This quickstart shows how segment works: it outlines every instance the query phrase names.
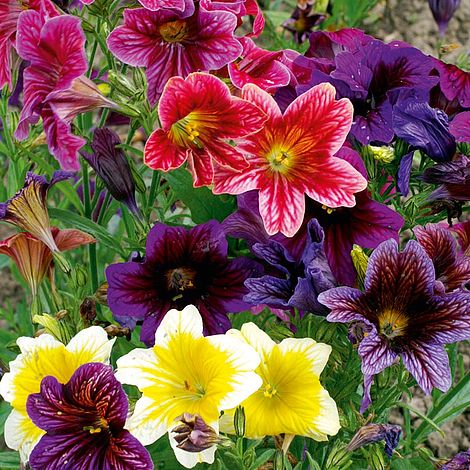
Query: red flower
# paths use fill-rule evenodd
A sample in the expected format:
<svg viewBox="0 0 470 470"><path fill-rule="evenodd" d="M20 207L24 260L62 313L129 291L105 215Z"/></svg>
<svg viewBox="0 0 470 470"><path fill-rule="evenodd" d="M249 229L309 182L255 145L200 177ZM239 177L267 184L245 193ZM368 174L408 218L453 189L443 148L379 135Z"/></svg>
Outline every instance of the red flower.
<svg viewBox="0 0 470 470"><path fill-rule="evenodd" d="M236 172L240 172L248 167L248 163L238 149L225 141L244 137L260 130L266 118L259 108L245 100L231 96L228 87L217 77L203 73L192 73L185 79L174 77L169 80L160 99L158 110L162 129L154 130L146 144L144 154L144 163L153 169L167 171L178 167L188 160L190 170L193 174L195 187L211 184L213 179L213 161Z"/></svg>
<svg viewBox="0 0 470 470"><path fill-rule="evenodd" d="M229 168L216 165L214 180L214 193L240 194L253 189L259 189L259 208L267 233L273 235L280 232L287 236L293 236L301 226L305 210L305 194L314 200L332 208L344 206L351 207L355 205L354 193L364 190L367 185L366 179L346 161L333 156L342 145L351 126L353 114L353 106L348 99L335 100L335 88L326 82L311 89L297 98L282 115L279 107L271 96L253 84L246 85L241 93L243 98L259 106L269 117L261 133L246 138L239 147L247 156L249 167L241 173L236 173Z"/></svg>

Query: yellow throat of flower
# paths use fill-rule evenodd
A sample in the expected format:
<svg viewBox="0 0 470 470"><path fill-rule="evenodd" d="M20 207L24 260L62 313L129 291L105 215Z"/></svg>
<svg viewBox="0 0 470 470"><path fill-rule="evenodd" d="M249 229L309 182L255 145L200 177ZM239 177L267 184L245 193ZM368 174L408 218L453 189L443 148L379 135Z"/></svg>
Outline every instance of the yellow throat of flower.
<svg viewBox="0 0 470 470"><path fill-rule="evenodd" d="M267 155L266 158L272 172L275 173L287 174L292 167L293 163L294 157L290 149L286 148L283 146L274 146L271 150Z"/></svg>
<svg viewBox="0 0 470 470"><path fill-rule="evenodd" d="M397 337L404 336L408 325L408 319L403 313L390 309L383 311L378 317L380 329L380 333L390 339Z"/></svg>
<svg viewBox="0 0 470 470"><path fill-rule="evenodd" d="M177 20L168 22L160 26L159 32L164 41L168 43L176 43L181 42L188 38L189 34L189 26L185 20Z"/></svg>

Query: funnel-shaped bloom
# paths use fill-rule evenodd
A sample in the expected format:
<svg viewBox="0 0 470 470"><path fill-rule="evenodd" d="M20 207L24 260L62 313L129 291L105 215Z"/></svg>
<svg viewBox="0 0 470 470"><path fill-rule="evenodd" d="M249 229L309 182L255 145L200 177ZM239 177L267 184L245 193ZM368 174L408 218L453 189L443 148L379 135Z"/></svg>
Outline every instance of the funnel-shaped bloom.
<svg viewBox="0 0 470 470"><path fill-rule="evenodd" d="M29 395L40 391L41 380L48 375L54 377L62 384L67 383L79 366L89 362L97 362L108 363L114 340L109 340L104 329L96 325L79 332L66 346L46 333L35 338L21 337L16 341L21 352L14 361L10 362L10 372L5 374L0 381L0 394L13 408L5 423L5 441L10 448L19 450L22 461L27 461L31 451L40 439L44 432L34 424L28 416L26 408L27 399Z"/></svg>
<svg viewBox="0 0 470 470"><path fill-rule="evenodd" d="M242 403L246 419L245 437L258 438L268 435L289 434L304 436L320 441L326 441L328 435L336 435L340 428L337 405L320 383L319 377L327 362L332 347L309 338L298 339L288 338L277 344L263 331L251 322L242 326L241 331L230 329L226 336L230 338L236 338L255 348L261 357L261 362L256 371L263 380L262 386ZM222 418L221 425L223 431L232 432L233 427L232 420L228 421ZM229 412L226 416L230 417L233 413Z"/></svg>
<svg viewBox="0 0 470 470"><path fill-rule="evenodd" d="M144 161L150 168L166 171L179 167L187 160L194 180L195 187L211 184L213 179L213 166L214 162L238 173L249 166L239 149L229 144L228 140L241 138L260 130L266 118L259 108L245 100L231 96L229 89L222 81L215 76L203 73L194 73L185 79L174 77L168 81L159 103L158 108L162 129L155 130L147 141L144 152Z"/></svg>
<svg viewBox="0 0 470 470"><path fill-rule="evenodd" d="M427 395L435 387L445 392L451 386L451 378L448 357L443 345L470 338L470 319L468 312L470 292L457 292L439 295L435 294L435 271L431 260L423 248L415 241L409 241L404 250L399 253L397 243L392 239L381 244L374 251L369 260L364 284L365 292L346 287L335 288L319 295L319 301L327 306L332 310L327 319L333 322L345 322L362 321L373 327L360 343L358 350L362 360L362 370L365 376L370 377L380 372L389 366L399 357Z"/></svg>
<svg viewBox="0 0 470 470"><path fill-rule="evenodd" d="M19 139L25 139L29 133L29 126L36 123L42 117L48 147L63 169L72 170L79 169L78 156L77 152L84 143L84 139L71 133L71 120L78 114L100 107L114 107L114 103L105 98L91 81L83 75L88 67L84 48L85 36L81 28L79 18L68 15L64 15L52 18L44 18L39 12L31 10L23 13L18 21L17 44L18 55L31 63L24 73L24 104L15 136Z"/></svg>
<svg viewBox="0 0 470 470"><path fill-rule="evenodd" d="M126 428L145 445L151 444L167 432L178 426L181 417L184 413L197 414L211 427L217 432L219 427L218 421L221 410L234 408L261 386L261 379L254 371L259 364L260 358L254 349L237 338L225 335L203 336L203 321L196 308L190 304L182 311L172 310L165 316L155 335L155 346L149 349L135 349L117 360L116 378L123 383L137 386L142 393L142 397L136 403L133 415L128 420ZM170 440L179 461L188 467L194 466L198 461L213 462L215 450L214 446L200 453L189 453L177 447L177 443L170 432Z"/></svg>
<svg viewBox="0 0 470 470"><path fill-rule="evenodd" d="M140 442L124 428L128 410L128 402L127 397L120 383L115 378L111 367L100 363L88 363L79 367L65 385L52 376L47 376L42 380L39 393L30 394L27 400L27 412L34 424L46 432L32 452L30 458L31 469L45 470L89 468L106 470L119 469L151 470L154 468L150 455Z"/></svg>
<svg viewBox="0 0 470 470"><path fill-rule="evenodd" d="M301 226L305 211L305 194L314 200L333 208L344 206L351 207L355 205L354 193L365 189L367 185L366 179L346 161L333 156L343 144L351 125L353 110L351 102L345 99L335 101L335 89L329 84L318 85L297 98L282 115L279 107L270 95L256 86L249 84L244 87L242 97L260 107L269 117L262 131L245 139L239 146L246 156L249 164L247 169L238 174L230 169L217 166L214 177L214 193L240 194L253 189L259 189L259 209L266 231L270 235L280 232L289 237L294 235Z"/></svg>
<svg viewBox="0 0 470 470"><path fill-rule="evenodd" d="M107 40L109 49L119 60L136 67L145 67L148 83L148 97L151 104L155 104L163 91L165 85L172 76L187 77L191 72L216 70L236 59L242 51L242 47L233 34L237 24L237 17L231 13L223 11L209 11L199 8L188 18L185 13L167 10L151 11L144 8L126 9L124 13L124 25L113 30Z"/></svg>
<svg viewBox="0 0 470 470"><path fill-rule="evenodd" d="M57 171L53 175L50 182L47 181L46 177L29 172L26 177L24 187L12 198L4 203L0 203L0 220L10 223L28 232L48 246L51 251L55 252L59 251L53 236L51 229L48 211L46 206L47 194L51 186L58 182L73 176L69 172Z"/></svg>
<svg viewBox="0 0 470 470"><path fill-rule="evenodd" d="M440 35L444 37L450 20L460 5L460 0L428 0L431 11L436 22L438 26Z"/></svg>

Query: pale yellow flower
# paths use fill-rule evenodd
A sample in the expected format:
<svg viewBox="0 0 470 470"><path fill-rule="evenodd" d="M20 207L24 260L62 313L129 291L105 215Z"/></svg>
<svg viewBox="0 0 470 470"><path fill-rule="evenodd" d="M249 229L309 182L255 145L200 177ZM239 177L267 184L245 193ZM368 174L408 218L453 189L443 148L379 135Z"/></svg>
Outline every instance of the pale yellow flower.
<svg viewBox="0 0 470 470"><path fill-rule="evenodd" d="M260 387L261 379L254 371L261 360L254 349L243 341L232 336L218 335L204 337L202 319L195 306L186 306L183 311L171 310L166 314L156 333L155 346L149 349L136 349L117 360L116 377L123 383L137 386L142 393L142 397L137 401L134 412L126 424L126 428L145 445L151 444L169 430L170 442L180 463L189 468L202 461L210 463L214 461L215 446L199 453L190 453L177 448L170 430L178 425L177 418L186 413L197 414L211 427L217 432L219 416L222 410L235 407Z"/></svg>
<svg viewBox="0 0 470 470"><path fill-rule="evenodd" d="M61 383L66 384L79 366L91 362L99 362L108 363L112 347L116 339L110 340L102 327L92 326L76 334L66 346L47 333L35 338L23 337L18 338L17 343L22 352L9 365L11 371L4 375L0 382L0 394L13 408L5 423L5 440L8 447L19 451L22 461L27 461L32 450L44 433L41 429L34 425L27 414L26 407L27 398L30 394L39 392L42 379L47 376L53 376Z"/></svg>
<svg viewBox="0 0 470 470"><path fill-rule="evenodd" d="M336 435L340 428L338 412L334 401L320 383L319 377L327 362L332 346L316 342L309 338L300 339L288 338L277 344L253 323L247 323L242 326L241 330L228 330L227 336L241 339L255 348L261 357L261 364L255 371L262 377L263 385L242 403L246 419L246 429L245 436L249 438L258 438L268 435L288 434L306 436L318 441L327 440L327 435ZM233 410L229 410L221 420L221 430L229 433L233 432Z"/></svg>

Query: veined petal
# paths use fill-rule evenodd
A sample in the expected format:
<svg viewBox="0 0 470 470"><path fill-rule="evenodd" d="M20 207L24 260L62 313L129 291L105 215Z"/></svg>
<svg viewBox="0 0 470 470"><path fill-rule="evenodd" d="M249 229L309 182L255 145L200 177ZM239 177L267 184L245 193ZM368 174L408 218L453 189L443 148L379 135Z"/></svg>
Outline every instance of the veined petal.
<svg viewBox="0 0 470 470"><path fill-rule="evenodd" d="M214 175L213 162L212 155L205 149L193 149L187 152L188 158L188 165L193 177L193 186L195 187L208 186L212 184Z"/></svg>
<svg viewBox="0 0 470 470"><path fill-rule="evenodd" d="M166 172L179 167L187 160L186 149L180 148L168 137L168 133L160 129L156 129L150 136L145 145L144 152L144 163L149 167L155 170L162 170Z"/></svg>
<svg viewBox="0 0 470 470"><path fill-rule="evenodd" d="M384 339L373 330L361 341L358 350L358 352L362 360L362 371L364 375L375 375L391 365L397 357L397 353L393 351Z"/></svg>
<svg viewBox="0 0 470 470"><path fill-rule="evenodd" d="M254 348L261 356L262 361L271 351L276 344L270 337L269 335L259 328L256 324L250 322L242 325L241 330L231 329L226 334L227 336L232 335L244 341Z"/></svg>
<svg viewBox="0 0 470 470"><path fill-rule="evenodd" d="M357 289L346 287L337 287L329 290L318 295L318 301L331 309L331 313L327 316L327 320L331 322L342 322L363 321L365 317L364 318L361 306L363 300L364 294Z"/></svg>
<svg viewBox="0 0 470 470"><path fill-rule="evenodd" d="M226 193L231 194L241 194L254 189L258 189L260 187L263 170L262 168L250 168L247 170L241 172L237 172L231 169L216 164L214 167L213 194L220 194Z"/></svg>
<svg viewBox="0 0 470 470"><path fill-rule="evenodd" d="M304 338L300 339L296 338L285 338L279 345L280 350L286 355L290 352L297 352L302 354L309 359L311 365L311 369L313 373L319 376L327 364L332 348L331 346L323 343L318 343L310 338Z"/></svg>
<svg viewBox="0 0 470 470"><path fill-rule="evenodd" d="M260 108L268 117L268 121L265 125L271 125L272 122L279 122L282 118L282 114L280 109L278 105L272 96L268 93L260 88L256 85L252 84L248 84L243 87L242 92L242 98L247 101L254 104Z"/></svg>

